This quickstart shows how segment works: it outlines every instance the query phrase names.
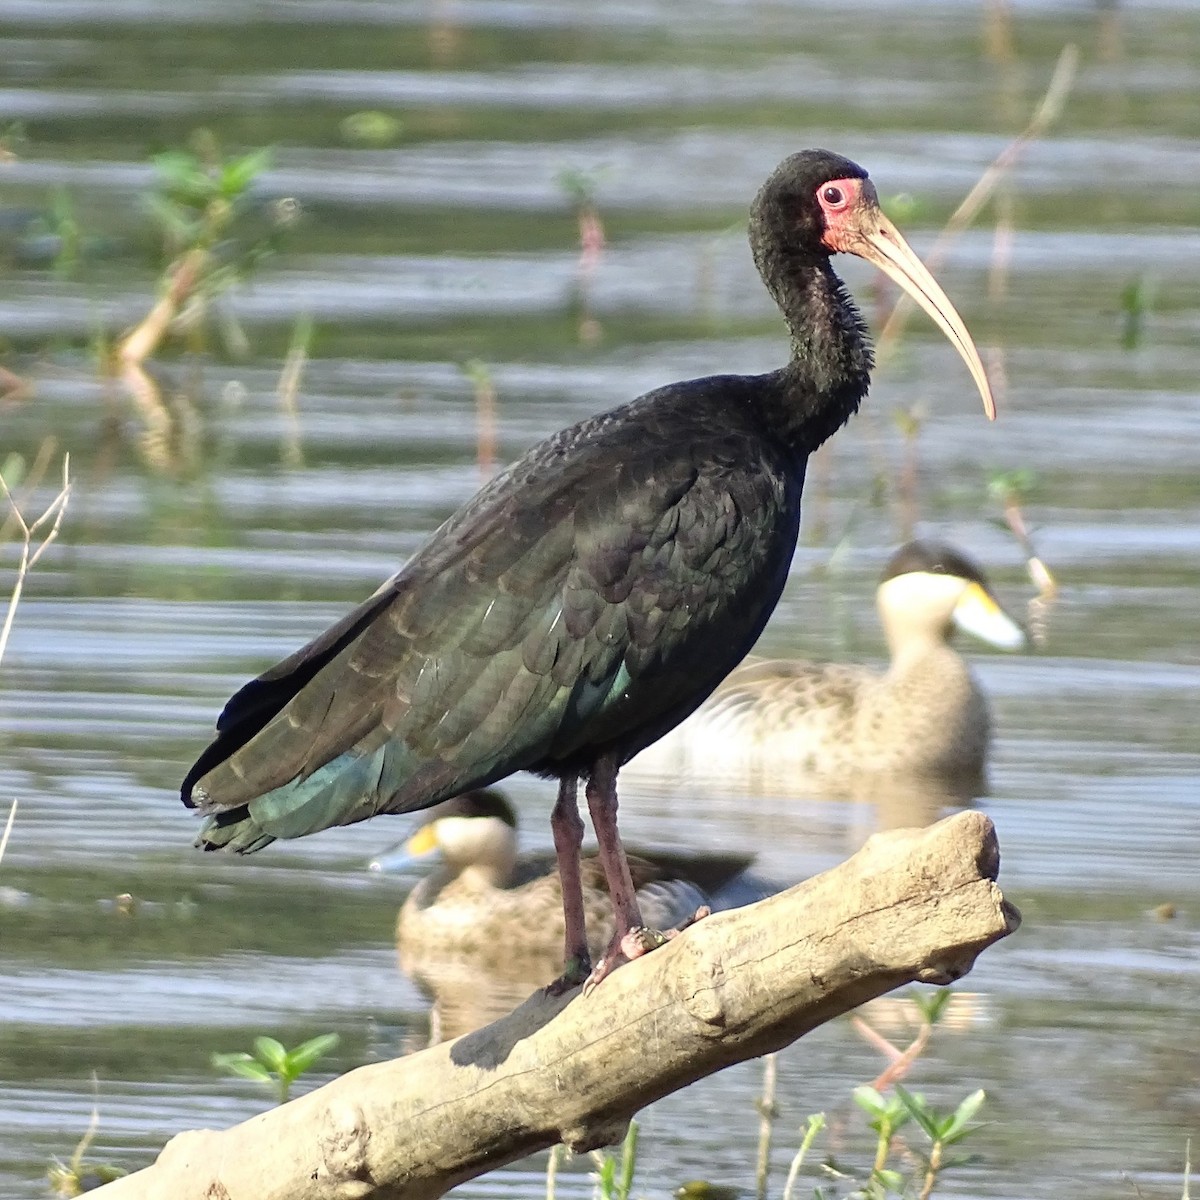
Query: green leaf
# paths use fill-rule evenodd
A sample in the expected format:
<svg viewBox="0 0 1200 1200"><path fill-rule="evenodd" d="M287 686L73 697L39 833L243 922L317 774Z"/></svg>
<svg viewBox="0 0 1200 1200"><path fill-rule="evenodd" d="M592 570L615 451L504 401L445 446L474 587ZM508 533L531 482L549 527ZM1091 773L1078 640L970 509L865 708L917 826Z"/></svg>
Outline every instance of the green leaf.
<svg viewBox="0 0 1200 1200"><path fill-rule="evenodd" d="M0 468L0 477L3 477L10 490L19 486L24 477L26 464L23 456L17 452L10 452L5 458L3 464Z"/></svg>
<svg viewBox="0 0 1200 1200"><path fill-rule="evenodd" d="M897 1095L901 1102L931 1140L938 1140L939 1130L935 1122L935 1114L921 1094L911 1094L898 1083L895 1087Z"/></svg>
<svg viewBox="0 0 1200 1200"><path fill-rule="evenodd" d="M237 198L245 192L270 164L272 156L272 148L262 148L225 163L221 170L219 188L222 195L229 199Z"/></svg>
<svg viewBox="0 0 1200 1200"><path fill-rule="evenodd" d="M931 991L913 991L910 995L925 1021L932 1026L937 1024L953 996L953 992L945 988L939 988Z"/></svg>
<svg viewBox="0 0 1200 1200"><path fill-rule="evenodd" d="M402 122L390 114L379 110L364 110L349 115L340 122L339 129L344 140L353 144L375 146L386 146L394 142L400 134L403 128Z"/></svg>
<svg viewBox="0 0 1200 1200"><path fill-rule="evenodd" d="M636 1121L631 1120L622 1146L621 1161L621 1174L617 1186L617 1200L628 1200L632 1186L637 1160L638 1126Z"/></svg>
<svg viewBox="0 0 1200 1200"><path fill-rule="evenodd" d="M875 1171L875 1176L886 1190L900 1194L904 1192L904 1177L902 1173L895 1170L885 1168Z"/></svg>
<svg viewBox="0 0 1200 1200"><path fill-rule="evenodd" d="M602 1200L615 1200L615 1183L616 1161L611 1155L602 1151L598 1156L599 1160L596 1178L596 1191Z"/></svg>
<svg viewBox="0 0 1200 1200"><path fill-rule="evenodd" d="M337 1046L340 1040L338 1033L326 1033L315 1037L295 1047L286 1054L288 1073L294 1078L298 1077L308 1070L321 1058Z"/></svg>
<svg viewBox="0 0 1200 1200"><path fill-rule="evenodd" d="M909 193L898 193L885 197L881 202L881 206L886 215L901 225L910 224L925 210L925 204L918 198Z"/></svg>
<svg viewBox="0 0 1200 1200"><path fill-rule="evenodd" d="M1033 488L1036 482L1036 476L1033 471L1024 468L1005 472L995 472L989 477L988 492L991 498L1002 503L1009 499L1027 495Z"/></svg>
<svg viewBox="0 0 1200 1200"><path fill-rule="evenodd" d="M462 370L467 379L477 388L491 385L493 381L492 373L488 365L482 360L473 358L462 364Z"/></svg>
<svg viewBox="0 0 1200 1200"><path fill-rule="evenodd" d="M254 1039L254 1047L257 1058L275 1072L281 1074L285 1073L287 1062L287 1052L283 1045L275 1039L263 1036L259 1036Z"/></svg>
<svg viewBox="0 0 1200 1200"><path fill-rule="evenodd" d="M953 1144L974 1131L967 1128L968 1123L972 1120L985 1100L986 1095L984 1089L979 1089L965 1098L959 1105L943 1130L942 1139L946 1144Z"/></svg>
<svg viewBox="0 0 1200 1200"><path fill-rule="evenodd" d="M887 1103L883 1096L875 1089L868 1085L861 1085L853 1090L853 1100L870 1115L881 1116L886 1112Z"/></svg>
<svg viewBox="0 0 1200 1200"><path fill-rule="evenodd" d="M167 234L181 243L189 243L194 240L198 231L198 225L191 217L188 209L160 193L154 192L145 196L142 201L146 210Z"/></svg>
<svg viewBox="0 0 1200 1200"><path fill-rule="evenodd" d="M719 1184L706 1180L690 1180L677 1187L672 1194L675 1200L745 1200L746 1190L736 1185Z"/></svg>
<svg viewBox="0 0 1200 1200"><path fill-rule="evenodd" d="M213 1054L211 1060L214 1067L232 1074L258 1082L271 1083L271 1074L264 1065L245 1052L223 1054Z"/></svg>
<svg viewBox="0 0 1200 1200"><path fill-rule="evenodd" d="M217 192L217 186L198 158L186 152L170 151L154 156L153 161L159 176L159 190L165 192L176 201L194 209L202 209Z"/></svg>
<svg viewBox="0 0 1200 1200"><path fill-rule="evenodd" d="M178 187L186 186L201 170L199 162L195 156L183 151L166 151L152 156L152 162L162 181L169 186Z"/></svg>

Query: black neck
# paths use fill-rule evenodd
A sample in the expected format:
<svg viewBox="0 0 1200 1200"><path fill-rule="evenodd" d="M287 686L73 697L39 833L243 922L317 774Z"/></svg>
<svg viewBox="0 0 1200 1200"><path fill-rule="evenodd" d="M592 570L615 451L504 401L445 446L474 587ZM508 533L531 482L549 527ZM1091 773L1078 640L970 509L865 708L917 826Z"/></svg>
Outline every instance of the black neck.
<svg viewBox="0 0 1200 1200"><path fill-rule="evenodd" d="M783 313L791 334L792 348L790 363L774 375L778 385L769 416L773 425L797 451L809 454L846 423L857 410L867 391L873 357L865 324L855 304L825 257L802 263L771 263L776 268L763 278Z"/></svg>

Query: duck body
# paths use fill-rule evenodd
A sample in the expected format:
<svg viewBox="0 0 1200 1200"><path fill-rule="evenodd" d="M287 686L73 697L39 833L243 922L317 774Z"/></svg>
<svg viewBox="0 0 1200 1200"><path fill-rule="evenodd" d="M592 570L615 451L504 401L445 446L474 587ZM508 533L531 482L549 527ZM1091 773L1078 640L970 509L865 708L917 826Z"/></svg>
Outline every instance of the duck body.
<svg viewBox="0 0 1200 1200"><path fill-rule="evenodd" d="M440 867L417 883L401 908L396 925L397 946L405 960L452 956L466 958L494 967L502 963L546 963L546 982L550 982L561 962L565 932L561 885L553 852L522 854L509 878L497 884L476 871ZM629 846L627 856L642 915L658 928L670 928L690 918L700 907L712 907L712 897L686 875L687 862L661 859L651 853ZM615 919L599 857L585 853L580 861L589 951L598 960L615 933ZM731 875L748 866L752 858L729 856Z"/></svg>
<svg viewBox="0 0 1200 1200"><path fill-rule="evenodd" d="M518 852L516 814L507 800L492 788L457 796L430 809L428 818L400 849L380 855L371 865L376 871L393 871L436 854L441 861L417 882L400 909L395 936L403 965L410 969L433 960L459 959L477 963L483 970L533 978L540 971L548 982L561 958L564 935L562 888L552 852ZM641 909L646 919L666 929L690 917L701 906L718 909L750 902L776 889L746 874L754 855L629 848L627 857ZM590 951L598 957L615 932L615 918L602 866L595 853L584 853L580 864Z"/></svg>
<svg viewBox="0 0 1200 1200"><path fill-rule="evenodd" d="M784 770L791 779L831 786L857 775L900 774L941 778L982 785L992 729L988 702L973 673L959 655L948 648L906 664L895 664L883 673L856 665L785 660L750 660L735 670L687 726L662 748L663 757L678 756L691 771L708 770L707 757L719 773L755 776L768 767Z"/></svg>
<svg viewBox="0 0 1200 1200"><path fill-rule="evenodd" d="M913 542L893 556L878 590L877 602L891 652L891 662L883 672L863 665L792 660L748 660L732 672L695 714L634 764L639 769L750 781L768 790L802 786L825 792L856 789L857 782L874 776L922 778L951 787L958 794L973 797L986 789L986 763L993 729L989 704L975 673L949 640L956 621L1001 648L1016 649L1025 642L1023 632L998 606L980 570L958 551L933 542Z"/></svg>

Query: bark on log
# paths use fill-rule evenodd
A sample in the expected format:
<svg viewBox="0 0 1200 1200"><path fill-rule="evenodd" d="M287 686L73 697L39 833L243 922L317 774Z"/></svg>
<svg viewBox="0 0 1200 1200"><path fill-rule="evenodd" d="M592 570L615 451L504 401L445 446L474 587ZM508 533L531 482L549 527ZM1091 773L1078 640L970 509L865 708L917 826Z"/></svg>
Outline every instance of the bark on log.
<svg viewBox="0 0 1200 1200"><path fill-rule="evenodd" d="M714 914L652 954L619 969L588 997L534 995L511 1014L480 1030L405 1058L359 1068L319 1089L225 1131L192 1131L172 1138L153 1165L95 1192L107 1200L428 1200L470 1178L560 1141L579 1151L618 1140L631 1116L648 1103L728 1065L775 1050L863 1002L911 981L946 984L968 972L981 950L1016 929L1020 917L995 884L1000 857L992 823L982 814L965 811L928 828L877 834L846 863L751 907Z"/></svg>

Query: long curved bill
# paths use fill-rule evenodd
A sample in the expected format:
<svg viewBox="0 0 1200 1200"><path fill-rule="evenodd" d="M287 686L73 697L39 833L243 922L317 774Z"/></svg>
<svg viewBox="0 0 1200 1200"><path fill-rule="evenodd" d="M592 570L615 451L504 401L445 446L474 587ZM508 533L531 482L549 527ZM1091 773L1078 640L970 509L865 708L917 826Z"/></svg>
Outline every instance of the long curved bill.
<svg viewBox="0 0 1200 1200"><path fill-rule="evenodd" d="M857 255L874 264L909 294L936 323L955 347L965 362L979 390L988 420L996 418L995 401L981 360L970 333L945 293L893 224L882 212L869 186L865 188L856 209L839 231L842 239L837 248Z"/></svg>

